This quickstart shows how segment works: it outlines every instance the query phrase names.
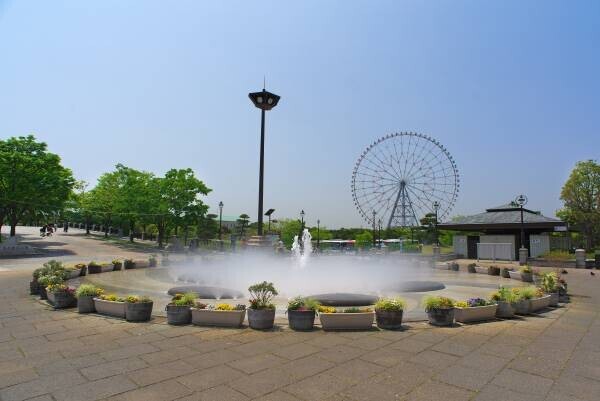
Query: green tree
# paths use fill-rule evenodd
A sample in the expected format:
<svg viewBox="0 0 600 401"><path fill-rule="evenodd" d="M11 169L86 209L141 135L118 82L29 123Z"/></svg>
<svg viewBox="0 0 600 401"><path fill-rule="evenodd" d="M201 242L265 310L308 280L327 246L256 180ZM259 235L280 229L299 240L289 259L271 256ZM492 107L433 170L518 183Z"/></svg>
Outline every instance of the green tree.
<svg viewBox="0 0 600 401"><path fill-rule="evenodd" d="M320 240L326 240L331 239L333 238L332 234L325 226L321 226L318 231L316 226L309 229L309 231L311 235L313 240L317 240L317 233Z"/></svg>
<svg viewBox="0 0 600 401"><path fill-rule="evenodd" d="M97 186L86 195L87 200L86 203L91 211L92 210L101 222L104 228L104 233L105 237L108 237L108 230L112 223L118 208L119 182L118 172L110 172L102 175L98 180Z"/></svg>
<svg viewBox="0 0 600 401"><path fill-rule="evenodd" d="M6 218L11 227L9 235L14 236L18 222L27 214L57 215L69 197L75 181L70 170L62 166L59 155L48 152L45 142L37 142L34 136L30 135L26 137L13 137L0 141L0 226Z"/></svg>
<svg viewBox="0 0 600 401"><path fill-rule="evenodd" d="M427 213L424 217L420 219L421 228L424 232L429 242L435 242L435 236L436 226L437 222L435 213Z"/></svg>
<svg viewBox="0 0 600 401"><path fill-rule="evenodd" d="M292 246L293 242L294 236L298 235L302 227L301 221L296 219L280 219L277 224L279 229L280 235L281 240L288 249Z"/></svg>
<svg viewBox="0 0 600 401"><path fill-rule="evenodd" d="M562 189L560 197L564 204L562 209L556 213L559 217L582 232L586 242L586 249L591 250L598 241L600 234L600 166L595 160L588 160L578 162L564 185Z"/></svg>
<svg viewBox="0 0 600 401"><path fill-rule="evenodd" d="M247 226L248 226L250 217L245 213L240 215L236 222L240 230L240 236L244 238L244 233Z"/></svg>
<svg viewBox="0 0 600 401"><path fill-rule="evenodd" d="M371 246L373 242L373 236L371 232L372 231L364 230L363 232L355 236L355 243L357 248L367 248Z"/></svg>
<svg viewBox="0 0 600 401"><path fill-rule="evenodd" d="M196 232L199 239L206 240L214 238L218 235L219 227L218 215L214 214L206 214L208 215L202 216L198 219L197 228Z"/></svg>

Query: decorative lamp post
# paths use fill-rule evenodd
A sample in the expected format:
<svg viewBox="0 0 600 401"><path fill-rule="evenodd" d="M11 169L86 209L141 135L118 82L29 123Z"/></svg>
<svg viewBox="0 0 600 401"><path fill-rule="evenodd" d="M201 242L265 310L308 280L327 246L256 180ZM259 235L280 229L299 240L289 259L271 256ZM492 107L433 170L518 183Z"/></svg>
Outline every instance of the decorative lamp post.
<svg viewBox="0 0 600 401"><path fill-rule="evenodd" d="M259 190L258 213L258 235L263 235L263 193L264 171L264 152L265 130L265 112L270 110L275 107L278 103L280 96L267 92L263 86L263 90L260 92L249 93L249 97L255 106L261 110L261 132L260 155L259 180Z"/></svg>
<svg viewBox="0 0 600 401"><path fill-rule="evenodd" d="M376 212L374 209L372 212L372 229L373 235L372 233L373 241L373 247L376 247L376 243L377 239L376 234Z"/></svg>
<svg viewBox="0 0 600 401"><path fill-rule="evenodd" d="M439 246L439 242L438 223L438 212L440 207L440 203L437 201L436 200L433 204L433 206L435 213L435 227L434 225L435 233L435 243L438 247Z"/></svg>
<svg viewBox="0 0 600 401"><path fill-rule="evenodd" d="M224 204L221 200L218 205L219 207L219 239L221 242L222 238L222 212Z"/></svg>
<svg viewBox="0 0 600 401"><path fill-rule="evenodd" d="M271 231L271 216L274 212L276 210L271 208L263 215L268 216L268 226L267 233L269 234Z"/></svg>
<svg viewBox="0 0 600 401"><path fill-rule="evenodd" d="M524 221L523 208L525 204L527 204L528 199L525 195L521 194L515 199L516 204L519 205L520 209L520 215L521 229L520 236L521 248L525 248L525 240L524 225Z"/></svg>
<svg viewBox="0 0 600 401"><path fill-rule="evenodd" d="M320 251L320 221L318 218L317 223L317 250Z"/></svg>
<svg viewBox="0 0 600 401"><path fill-rule="evenodd" d="M379 234L378 232L379 245L380 250L382 247L382 241L381 234L382 226L382 222L381 217L378 221L378 228Z"/></svg>

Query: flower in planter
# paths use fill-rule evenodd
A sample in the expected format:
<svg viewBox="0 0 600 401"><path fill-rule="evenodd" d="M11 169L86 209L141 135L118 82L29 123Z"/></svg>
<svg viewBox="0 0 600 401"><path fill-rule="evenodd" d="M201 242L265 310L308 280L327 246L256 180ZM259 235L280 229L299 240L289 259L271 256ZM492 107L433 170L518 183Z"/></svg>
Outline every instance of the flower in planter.
<svg viewBox="0 0 600 401"><path fill-rule="evenodd" d="M47 286L46 290L50 293L66 293L72 295L74 294L75 290L75 289L68 286L62 283L58 283L60 284L51 284Z"/></svg>
<svg viewBox="0 0 600 401"><path fill-rule="evenodd" d="M145 296L130 295L126 297L126 302L129 303L149 303L153 301L149 298L150 297Z"/></svg>
<svg viewBox="0 0 600 401"><path fill-rule="evenodd" d="M512 303L518 301L519 297L518 294L515 293L509 289L503 286L501 286L498 290L490 294L490 298L492 301L505 302Z"/></svg>
<svg viewBox="0 0 600 401"><path fill-rule="evenodd" d="M467 300L468 307L472 307L487 306L493 304L493 302L491 302L485 299L476 297L477 298L471 298Z"/></svg>
<svg viewBox="0 0 600 401"><path fill-rule="evenodd" d="M195 306L196 309L205 310L203 309L208 309L208 304L206 304L201 302L197 302Z"/></svg>
<svg viewBox="0 0 600 401"><path fill-rule="evenodd" d="M106 295L102 294L98 297L102 300L116 302L126 302L126 298L120 297L114 294L110 294Z"/></svg>
<svg viewBox="0 0 600 401"><path fill-rule="evenodd" d="M298 296L288 301L287 311L312 311L317 312L321 306L319 302L311 298L307 298L300 296Z"/></svg>
<svg viewBox="0 0 600 401"><path fill-rule="evenodd" d="M75 263L75 268L81 269L86 267L87 266L83 263L77 263L76 265Z"/></svg>
<svg viewBox="0 0 600 401"><path fill-rule="evenodd" d="M169 305L180 306L194 306L195 301L196 297L196 293L190 292L182 294L176 294L172 297L171 302Z"/></svg>
<svg viewBox="0 0 600 401"><path fill-rule="evenodd" d="M424 298L422 303L425 308L426 312L434 310L446 309L450 309L454 307L455 301L451 298L440 296L428 296Z"/></svg>
<svg viewBox="0 0 600 401"><path fill-rule="evenodd" d="M398 298L380 298L375 304L375 311L400 311L404 310L406 305L405 301L401 298L397 297Z"/></svg>
<svg viewBox="0 0 600 401"><path fill-rule="evenodd" d="M423 299L422 303L427 313L430 324L437 326L449 326L454 323L455 301L450 298L442 296L428 296Z"/></svg>
<svg viewBox="0 0 600 401"><path fill-rule="evenodd" d="M337 309L335 307L327 306L319 306L318 311L318 312L323 313L337 313Z"/></svg>
<svg viewBox="0 0 600 401"><path fill-rule="evenodd" d="M80 298L81 297L88 296L97 297L103 294L103 289L102 289L90 284L81 284L77 289L75 293L76 297Z"/></svg>
<svg viewBox="0 0 600 401"><path fill-rule="evenodd" d="M520 300L524 299L525 300L529 300L535 298L537 293L537 289L534 287L516 287L511 290L514 295Z"/></svg>
<svg viewBox="0 0 600 401"><path fill-rule="evenodd" d="M367 307L363 308L354 307L350 307L343 310L343 313L363 313L372 312L372 309Z"/></svg>
<svg viewBox="0 0 600 401"><path fill-rule="evenodd" d="M532 273L532 270L530 266L528 265L526 265L521 268L518 270L522 273Z"/></svg>
<svg viewBox="0 0 600 401"><path fill-rule="evenodd" d="M542 274L542 287L545 293L553 293L558 292L558 286L559 284L558 279L558 275L553 272L550 272Z"/></svg>
<svg viewBox="0 0 600 401"><path fill-rule="evenodd" d="M123 265L125 269L131 269L135 267L135 262L131 259L126 259L123 261Z"/></svg>
<svg viewBox="0 0 600 401"><path fill-rule="evenodd" d="M157 262L158 263L156 255L151 255L148 260L149 263L149 267L153 267L157 266Z"/></svg>
<svg viewBox="0 0 600 401"><path fill-rule="evenodd" d="M261 283L255 284L249 287L248 290L251 296L249 300L250 304L250 308L258 310L263 309L275 309L275 306L272 302L273 299L278 293L273 284L265 281Z"/></svg>

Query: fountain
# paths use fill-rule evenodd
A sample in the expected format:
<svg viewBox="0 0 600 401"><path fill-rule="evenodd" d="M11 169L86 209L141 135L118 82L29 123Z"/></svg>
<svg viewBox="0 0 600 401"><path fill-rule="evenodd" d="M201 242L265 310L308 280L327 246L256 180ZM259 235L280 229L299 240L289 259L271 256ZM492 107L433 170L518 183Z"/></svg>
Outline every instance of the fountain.
<svg viewBox="0 0 600 401"><path fill-rule="evenodd" d="M295 235L291 249L293 259L297 261L296 266L303 268L305 267L312 253L312 237L308 229L304 228L301 241L299 240L298 235Z"/></svg>

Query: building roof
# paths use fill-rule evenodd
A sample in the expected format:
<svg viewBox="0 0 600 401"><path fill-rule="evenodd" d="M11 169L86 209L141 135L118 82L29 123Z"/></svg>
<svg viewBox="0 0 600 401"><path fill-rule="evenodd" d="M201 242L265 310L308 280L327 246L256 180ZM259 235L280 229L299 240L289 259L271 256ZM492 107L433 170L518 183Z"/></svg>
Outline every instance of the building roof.
<svg viewBox="0 0 600 401"><path fill-rule="evenodd" d="M485 212L469 216L460 217L450 222L444 223L440 223L439 227L443 229L470 230L475 231L479 229L498 229L519 228L521 224L521 210L519 206L513 202L493 208L486 209ZM539 212L523 208L523 223L525 228L534 229L549 229L554 230L555 227L568 225L561 220L544 216Z"/></svg>

